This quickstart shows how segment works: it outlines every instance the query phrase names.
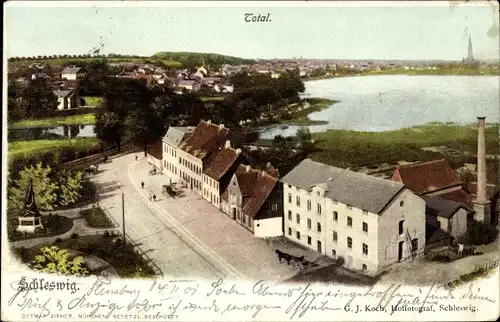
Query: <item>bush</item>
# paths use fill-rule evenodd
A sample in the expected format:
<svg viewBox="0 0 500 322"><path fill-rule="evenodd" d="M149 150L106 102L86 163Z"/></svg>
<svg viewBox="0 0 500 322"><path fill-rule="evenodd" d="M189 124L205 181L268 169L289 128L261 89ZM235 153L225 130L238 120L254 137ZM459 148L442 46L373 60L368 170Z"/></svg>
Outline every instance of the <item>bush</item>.
<svg viewBox="0 0 500 322"><path fill-rule="evenodd" d="M80 234L75 233L71 234L70 238L73 239L77 239L81 236L78 235Z"/></svg>
<svg viewBox="0 0 500 322"><path fill-rule="evenodd" d="M111 236L110 232L106 230L103 235L104 238L110 238Z"/></svg>
<svg viewBox="0 0 500 322"><path fill-rule="evenodd" d="M473 245L477 245L488 244L494 241L497 237L499 232L497 228L492 226L488 224L481 223L474 220L471 225L470 229L468 229L468 237L469 243Z"/></svg>

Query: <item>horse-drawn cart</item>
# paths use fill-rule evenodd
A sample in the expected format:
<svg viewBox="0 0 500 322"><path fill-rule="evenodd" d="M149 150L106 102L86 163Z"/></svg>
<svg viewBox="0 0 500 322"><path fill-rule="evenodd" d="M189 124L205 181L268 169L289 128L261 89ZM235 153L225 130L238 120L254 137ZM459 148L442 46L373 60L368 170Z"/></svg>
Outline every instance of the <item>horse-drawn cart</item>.
<svg viewBox="0 0 500 322"><path fill-rule="evenodd" d="M309 269L313 267L313 262L308 261L304 259L304 256L302 256L298 257L281 251L277 249L275 251L278 256L279 261L281 264L282 260L286 261L288 265L292 265L292 267L300 272Z"/></svg>
<svg viewBox="0 0 500 322"><path fill-rule="evenodd" d="M170 196L170 197L174 198L180 195L181 194L181 190L176 188L172 185L170 184L168 185L163 185L162 188L162 194L166 196Z"/></svg>

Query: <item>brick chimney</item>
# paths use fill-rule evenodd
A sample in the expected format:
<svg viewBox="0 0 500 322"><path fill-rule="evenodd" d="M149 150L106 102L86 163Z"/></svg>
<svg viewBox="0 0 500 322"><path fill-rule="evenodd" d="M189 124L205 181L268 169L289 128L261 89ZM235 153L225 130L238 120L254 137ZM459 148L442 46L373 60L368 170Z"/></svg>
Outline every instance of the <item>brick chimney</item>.
<svg viewBox="0 0 500 322"><path fill-rule="evenodd" d="M231 144L230 140L226 140L225 143L225 149L231 148Z"/></svg>
<svg viewBox="0 0 500 322"><path fill-rule="evenodd" d="M491 205L486 193L487 180L486 177L486 159L485 136L485 117L477 117L478 121L477 162L477 185L476 198L473 202L475 212L474 219L486 223L490 223L490 215Z"/></svg>
<svg viewBox="0 0 500 322"><path fill-rule="evenodd" d="M224 124L219 124L219 129L224 129Z"/></svg>
<svg viewBox="0 0 500 322"><path fill-rule="evenodd" d="M251 168L250 165L245 165L246 171L247 172L249 172Z"/></svg>
<svg viewBox="0 0 500 322"><path fill-rule="evenodd" d="M209 120L205 122L208 124L211 124L211 120Z"/></svg>
<svg viewBox="0 0 500 322"><path fill-rule="evenodd" d="M239 148L236 149L236 154L240 154L241 153L241 149Z"/></svg>

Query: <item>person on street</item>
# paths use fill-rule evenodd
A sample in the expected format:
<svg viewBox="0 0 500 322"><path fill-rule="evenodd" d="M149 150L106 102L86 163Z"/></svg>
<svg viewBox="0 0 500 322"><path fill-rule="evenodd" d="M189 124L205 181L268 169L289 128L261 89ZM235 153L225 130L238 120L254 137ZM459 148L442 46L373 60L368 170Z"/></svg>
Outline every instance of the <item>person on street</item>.
<svg viewBox="0 0 500 322"><path fill-rule="evenodd" d="M153 201L156 201L156 196L157 195L153 194Z"/></svg>
<svg viewBox="0 0 500 322"><path fill-rule="evenodd" d="M136 162L138 160L138 156L136 154L135 158Z"/></svg>
<svg viewBox="0 0 500 322"><path fill-rule="evenodd" d="M145 189L144 188L144 182L141 182L141 188Z"/></svg>

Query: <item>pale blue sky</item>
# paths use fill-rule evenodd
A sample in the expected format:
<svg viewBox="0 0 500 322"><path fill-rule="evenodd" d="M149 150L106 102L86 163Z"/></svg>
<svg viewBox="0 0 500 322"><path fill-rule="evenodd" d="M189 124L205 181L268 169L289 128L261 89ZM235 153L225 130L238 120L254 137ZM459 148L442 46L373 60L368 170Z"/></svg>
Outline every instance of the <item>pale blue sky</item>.
<svg viewBox="0 0 500 322"><path fill-rule="evenodd" d="M159 51L179 51L212 52L248 58L289 58L294 57L344 59L433 59L460 60L466 56L468 31L472 35L474 54L478 59L499 59L498 19L494 16L495 8L484 6L478 7L450 6L444 2L443 6L391 7L389 2L386 7L278 7L223 8L219 7L146 7L65 7L61 8L33 7L14 7L17 2L9 2L5 9L6 57L60 54L85 54L103 42L102 53L149 55ZM243 21L246 12L270 14L271 23L250 23ZM496 25L496 38L487 36L495 33L491 27Z"/></svg>

